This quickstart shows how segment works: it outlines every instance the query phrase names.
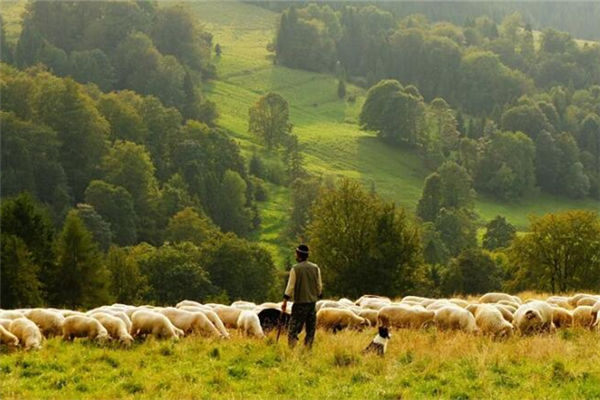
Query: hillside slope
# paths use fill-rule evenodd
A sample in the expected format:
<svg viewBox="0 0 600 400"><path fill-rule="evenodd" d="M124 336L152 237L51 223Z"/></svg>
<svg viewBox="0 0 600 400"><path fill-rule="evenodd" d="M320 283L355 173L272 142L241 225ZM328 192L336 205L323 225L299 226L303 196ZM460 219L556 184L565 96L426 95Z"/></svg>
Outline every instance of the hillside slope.
<svg viewBox="0 0 600 400"><path fill-rule="evenodd" d="M260 144L247 132L248 108L262 95L272 90L289 100L294 131L298 136L304 153L307 168L313 173L326 175L345 176L360 180L367 185L374 184L378 193L402 206L414 210L421 193L424 178L430 173L416 155L384 145L371 134L359 130L356 123L365 92L361 89L350 86L348 91L357 95L356 103L339 100L336 94L337 81L334 76L291 69L273 64L273 55L266 50L267 44L274 39L279 14L248 4L232 2L221 3L205 2L191 4L202 22L214 36L214 42L221 45L223 53L217 64L219 78L208 87L209 97L217 103L220 115L219 123L233 132L246 152ZM591 199L575 200L541 194L510 203L503 203L480 195L476 207L482 218L488 220L499 214L504 215L521 229L527 226L528 216L574 208L598 209L600 205ZM273 217L273 208L266 204L265 209L269 217ZM283 203L275 207L285 207Z"/></svg>

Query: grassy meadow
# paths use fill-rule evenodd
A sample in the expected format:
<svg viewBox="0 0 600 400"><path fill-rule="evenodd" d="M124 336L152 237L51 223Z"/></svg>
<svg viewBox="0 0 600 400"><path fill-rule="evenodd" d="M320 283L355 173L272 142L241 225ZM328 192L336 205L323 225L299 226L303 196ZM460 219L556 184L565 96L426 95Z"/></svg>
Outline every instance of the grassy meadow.
<svg viewBox="0 0 600 400"><path fill-rule="evenodd" d="M49 339L38 352L18 351L0 356L0 396L4 399L112 399L116 398L195 399L416 399L424 398L463 399L587 399L600 398L600 350L597 333L576 329L549 335L526 337L514 337L502 342L455 332L419 331L403 330L394 332L385 357L360 354L375 334L373 329L362 332L345 331L336 335L319 331L312 352L307 352L300 346L292 351L287 348L285 336L276 344L273 333L265 340L235 337L228 341L218 341L189 336L178 343L151 339L128 350L114 346L104 347L83 340L64 344L60 338Z"/></svg>

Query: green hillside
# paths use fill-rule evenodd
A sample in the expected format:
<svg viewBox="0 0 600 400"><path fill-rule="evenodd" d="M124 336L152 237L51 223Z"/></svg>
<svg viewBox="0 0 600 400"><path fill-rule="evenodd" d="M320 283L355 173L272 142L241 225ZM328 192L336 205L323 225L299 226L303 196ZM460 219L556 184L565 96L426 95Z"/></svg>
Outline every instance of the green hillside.
<svg viewBox="0 0 600 400"><path fill-rule="evenodd" d="M334 76L291 69L273 64L272 56L267 50L267 45L274 37L279 14L252 5L232 2L220 3L191 3L199 18L223 50L220 60L216 61L219 78L207 88L211 99L218 104L220 124L232 131L246 152L260 145L247 131L248 108L262 95L270 91L280 93L289 101L294 129L301 143L307 168L315 174L342 176L358 179L368 185L374 184L377 192L401 205L413 210L421 194L423 179L430 173L416 156L407 151L392 148L380 142L372 135L359 129L356 122L364 96L364 90L349 85L348 92L357 94L355 104L339 100L336 94L337 81ZM477 209L483 219L488 220L498 214L504 215L522 230L527 224L529 215L575 208L599 209L599 204L591 199L578 201L544 194L540 194L512 203L504 203L480 196L477 202ZM268 204L263 204L263 231L258 238L274 246L277 242L273 227L283 227L288 204L285 200L287 190L280 188L273 192Z"/></svg>

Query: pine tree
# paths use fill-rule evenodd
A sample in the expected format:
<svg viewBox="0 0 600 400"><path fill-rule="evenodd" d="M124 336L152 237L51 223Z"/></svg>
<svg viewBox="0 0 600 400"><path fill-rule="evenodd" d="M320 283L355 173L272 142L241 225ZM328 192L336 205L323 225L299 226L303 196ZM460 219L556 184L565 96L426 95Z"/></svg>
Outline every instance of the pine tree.
<svg viewBox="0 0 600 400"><path fill-rule="evenodd" d="M68 306L73 308L80 307L92 307L111 301L108 290L109 278L109 272L103 264L102 256L90 233L74 209L68 214L56 244L57 262L57 268L49 294L54 304Z"/></svg>

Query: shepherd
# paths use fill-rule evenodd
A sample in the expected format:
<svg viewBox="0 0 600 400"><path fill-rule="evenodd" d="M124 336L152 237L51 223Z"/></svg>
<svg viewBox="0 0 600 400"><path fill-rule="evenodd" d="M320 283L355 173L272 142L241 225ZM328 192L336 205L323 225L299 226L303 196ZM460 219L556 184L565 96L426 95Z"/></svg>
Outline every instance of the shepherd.
<svg viewBox="0 0 600 400"><path fill-rule="evenodd" d="M318 299L322 298L322 282L320 269L317 265L308 261L309 253L309 247L301 243L295 250L296 258L298 264L294 265L290 271L288 281L283 298L282 312L285 313L288 300L293 300L292 311L288 332L288 344L290 348L294 347L298 340L298 336L305 325L306 335L304 341L306 347L311 348L314 340L316 325L316 310L315 306Z"/></svg>

